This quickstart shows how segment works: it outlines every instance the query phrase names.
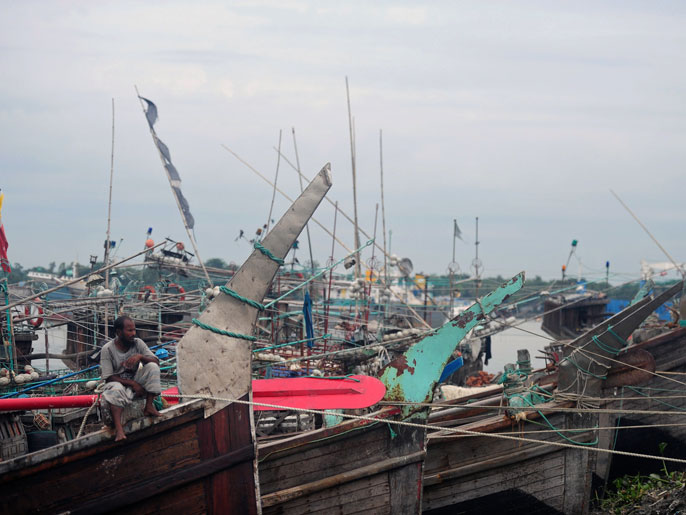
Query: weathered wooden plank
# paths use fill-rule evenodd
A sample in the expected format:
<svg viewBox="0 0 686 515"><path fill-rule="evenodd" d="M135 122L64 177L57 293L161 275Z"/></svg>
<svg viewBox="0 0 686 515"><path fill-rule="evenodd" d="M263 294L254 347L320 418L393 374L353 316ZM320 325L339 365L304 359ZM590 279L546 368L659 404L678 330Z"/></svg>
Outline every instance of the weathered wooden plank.
<svg viewBox="0 0 686 515"><path fill-rule="evenodd" d="M535 494L539 485L544 491L540 497L544 499L552 495L562 495L564 482L564 460L562 452L542 460L536 459L527 460L514 467L504 467L486 472L478 473L467 477L451 480L441 484L425 486L423 510L447 506L460 503L513 489L518 489Z"/></svg>
<svg viewBox="0 0 686 515"><path fill-rule="evenodd" d="M564 459L561 455L554 458L539 462L535 460L523 463L515 468L507 467L485 473L474 474L468 477L447 482L426 488L426 495L430 494L432 498L439 498L444 495L449 495L455 492L462 492L470 496L481 496L533 483L539 480L550 481L553 485L555 478L564 478Z"/></svg>
<svg viewBox="0 0 686 515"><path fill-rule="evenodd" d="M286 489L270 494L262 496L262 506L265 507L286 502L292 499L303 496L368 476L381 473L395 468L402 467L415 463L423 459L425 452L421 451L414 453L384 460L378 463L364 467L351 471L341 473L313 482Z"/></svg>
<svg viewBox="0 0 686 515"><path fill-rule="evenodd" d="M25 476L15 481L6 481L0 478L0 506L22 511L30 511L32 506L47 511L58 511L75 504L99 500L102 492L111 490L112 481L117 480L129 485L151 477L160 476L176 471L199 461L195 427L191 420L185 425L173 427L169 432L157 433L146 438L140 437L128 445L109 447L97 454L88 456L78 461L71 461L52 469L43 468L35 474ZM42 493L40 498L24 495L32 489L39 489ZM88 481L89 489L81 488L85 477Z"/></svg>
<svg viewBox="0 0 686 515"><path fill-rule="evenodd" d="M71 441L34 453L19 457L10 461L0 463L0 490L2 485L13 480L33 475L55 467L64 465L116 449L121 449L123 445L113 440L111 432L104 429L76 440ZM146 426L127 435L126 445L130 445L140 440L149 439L160 433L169 431L178 426L186 424L190 421L202 418L202 403L195 402L176 406L163 412L161 420L155 421L144 419L127 424L127 429L141 425Z"/></svg>
<svg viewBox="0 0 686 515"><path fill-rule="evenodd" d="M364 420L350 420L334 426L306 432L298 435L264 443L260 442L258 449L258 454L259 460L263 460L268 456L278 453L282 456L289 454L300 454L300 448L303 444L310 445L324 444L326 440L334 438L346 438L350 431L361 427L370 426L377 423ZM396 414L399 410L392 408L387 408L371 414L370 417L377 417L382 422Z"/></svg>
<svg viewBox="0 0 686 515"><path fill-rule="evenodd" d="M264 515L272 513L287 513L291 514L306 513L349 513L364 510L368 512L374 508L390 507L389 497L390 491L387 475L379 474L374 476L366 477L359 480L319 492L310 496L296 499L287 503L265 508Z"/></svg>
<svg viewBox="0 0 686 515"><path fill-rule="evenodd" d="M197 464L146 482L133 485L120 485L119 489L108 495L100 495L98 499L69 509L70 514L76 515L80 514L101 513L135 504L149 497L156 496L206 477L215 475L219 472L250 460L254 459L254 449L250 444L249 446L223 454L215 458L204 460ZM217 511L225 507L224 505L207 506L209 513L228 513L225 511ZM245 506L246 513L250 513L250 505Z"/></svg>
<svg viewBox="0 0 686 515"><path fill-rule="evenodd" d="M538 458L545 455L557 452L563 452L558 448L546 445L529 445L518 451L492 457L488 454L481 462L471 463L464 466L425 474L424 482L425 486L436 484L492 469L515 464L531 458Z"/></svg>
<svg viewBox="0 0 686 515"><path fill-rule="evenodd" d="M210 461L220 459L231 449L251 449L251 461L254 456L255 447L253 442L249 420L250 414L250 409L248 405L234 403L219 411L210 417L198 422L198 430L200 445L200 454L203 459ZM209 513L225 513L233 507L240 506L244 507L244 513L257 513L257 493L255 488L249 488L254 480L253 462L245 460L228 469L214 474L205 480L206 498ZM242 399L248 399L247 394Z"/></svg>
<svg viewBox="0 0 686 515"><path fill-rule="evenodd" d="M591 473L595 466L595 454L581 449L568 449L564 452L565 460L565 474L564 507L571 513L587 513L589 508L591 484ZM577 428L592 427L598 423L598 415L589 413L581 414L566 414L565 419L565 427L569 429Z"/></svg>
<svg viewBox="0 0 686 515"><path fill-rule="evenodd" d="M372 430L362 429L355 432L355 439L352 434L346 435L344 439L327 440L314 448L302 447L300 455L289 454L282 459L278 454L269 456L259 463L261 490L263 494L309 482L329 474L332 469L342 472L356 469L374 462L388 453L389 441L389 430L385 425Z"/></svg>
<svg viewBox="0 0 686 515"><path fill-rule="evenodd" d="M182 513L185 515L201 515L207 513L207 509L205 503L205 495L202 482L197 482L184 486L169 492L162 496L144 500L138 503L133 507L126 507L122 509L111 512L117 515L156 515L160 513Z"/></svg>

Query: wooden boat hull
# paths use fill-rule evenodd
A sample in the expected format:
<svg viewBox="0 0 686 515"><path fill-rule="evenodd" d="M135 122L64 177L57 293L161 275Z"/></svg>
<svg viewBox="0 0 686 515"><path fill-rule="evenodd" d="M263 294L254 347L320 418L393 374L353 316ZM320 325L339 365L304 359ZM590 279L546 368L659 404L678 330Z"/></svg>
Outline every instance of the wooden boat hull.
<svg viewBox="0 0 686 515"><path fill-rule="evenodd" d="M464 425L462 429L529 438L541 443L500 439L487 436L438 436L429 438L424 478L423 512L428 513L488 513L502 510L519 512L572 513L587 513L590 500L591 471L595 462L595 453L549 445L545 442L563 442L556 433L544 431L550 428L530 423L512 423L502 417L490 417L480 422ZM546 414L552 424L559 428L593 427L593 422L584 417L559 413ZM591 441L596 437L592 431L572 434L574 439L581 442ZM518 435L519 430L527 433Z"/></svg>
<svg viewBox="0 0 686 515"><path fill-rule="evenodd" d="M612 400L606 405L610 408L633 411L634 413L618 416L618 426L663 425L659 428L629 429L617 431L615 443L618 450L641 452L648 454L660 455L659 448L660 443L665 442L664 457L682 458L686 449L686 427L680 424L681 417L664 414L641 414L646 411L681 412L686 411L686 399L683 395L683 382L686 377L686 328L678 328L631 347L649 352L654 357L656 373L666 372L662 377L654 376L644 384L628 386L603 393ZM601 482L618 474L633 473L639 470L658 470L663 466L660 461L613 456L610 470L599 468L598 473ZM669 464L670 469L677 465Z"/></svg>
<svg viewBox="0 0 686 515"><path fill-rule="evenodd" d="M317 430L276 442L260 444L258 452L260 486L263 514L346 513L404 514L419 513L421 505L423 464L425 455L425 429L391 426L383 419L376 423L352 420L330 428Z"/></svg>
<svg viewBox="0 0 686 515"><path fill-rule="evenodd" d="M114 442L110 433L106 430L0 464L0 510L4 513L103 513L107 512L156 513L167 510L171 513L258 513L253 465L254 447L250 429L248 405L233 404L207 418L203 417L204 409L202 403L196 402L177 406L165 411L159 421L144 419L133 421L128 429L133 430L123 442Z"/></svg>

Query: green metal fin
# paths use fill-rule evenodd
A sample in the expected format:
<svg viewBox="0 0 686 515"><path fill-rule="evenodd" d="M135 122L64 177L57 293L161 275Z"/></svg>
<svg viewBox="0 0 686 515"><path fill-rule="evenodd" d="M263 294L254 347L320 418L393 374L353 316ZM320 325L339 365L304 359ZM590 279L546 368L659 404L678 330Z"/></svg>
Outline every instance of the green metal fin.
<svg viewBox="0 0 686 515"><path fill-rule="evenodd" d="M642 299L646 297L654 288L654 283L651 279L647 279L644 283L631 301L630 305L634 305Z"/></svg>
<svg viewBox="0 0 686 515"><path fill-rule="evenodd" d="M387 392L384 400L422 403L431 402L434 389L443 370L457 345L473 327L482 322L486 315L520 289L524 282L524 272L521 272L510 280L431 334L415 344L385 367L380 379L386 386ZM413 406L403 406L402 412L404 419L419 409Z"/></svg>

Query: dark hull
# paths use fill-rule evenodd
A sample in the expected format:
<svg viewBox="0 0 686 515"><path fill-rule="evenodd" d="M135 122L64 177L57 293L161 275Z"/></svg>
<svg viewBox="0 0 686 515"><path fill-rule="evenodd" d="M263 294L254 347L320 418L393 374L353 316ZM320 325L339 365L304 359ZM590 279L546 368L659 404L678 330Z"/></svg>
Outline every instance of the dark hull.
<svg viewBox="0 0 686 515"><path fill-rule="evenodd" d="M164 511L171 513L257 513L257 496L254 477L254 447L248 422L249 408L244 405L231 405L208 418L204 418L203 404L197 403L176 406L164 413L162 419L152 424L148 419L131 422L133 431L123 442L114 442L106 430L0 464L0 510L4 513L156 513Z"/></svg>
<svg viewBox="0 0 686 515"><path fill-rule="evenodd" d="M338 514L347 513L404 514L419 513L421 504L423 463L425 454L425 433L424 429L392 426L383 421L376 423L349 421L334 427L310 432L280 441L259 445L259 472L263 514L292 514L307 513Z"/></svg>
<svg viewBox="0 0 686 515"><path fill-rule="evenodd" d="M430 513L486 513L494 511L509 513L585 513L588 509L591 496L591 471L595 464L595 454L587 451L547 445L549 441L560 442L564 441L555 433L543 431L550 428L531 423L512 423L502 417L491 416L481 421L462 425L459 429L517 436L519 431L527 431L522 437L536 440L536 443L501 439L485 436L433 436L429 437L424 479L423 511ZM546 415L552 424L557 428L592 427L594 422L576 415L552 413ZM574 440L588 442L595 438L594 432L574 433ZM512 503L503 505L503 499L510 499Z"/></svg>
<svg viewBox="0 0 686 515"><path fill-rule="evenodd" d="M682 417L677 415L686 411L686 398L683 394L686 371L686 328L674 330L635 346L650 352L654 356L657 373L666 372L662 377L654 377L644 384L638 386L618 388L614 400L609 406L615 409L629 410L635 413L623 414L618 418L618 425L625 426L660 425L664 426L659 428L631 429L619 430L616 439L616 449L621 450L660 455L659 446L662 442L667 443L663 454L668 457L682 458L686 452L686 427L680 424ZM662 467L662 462L656 460L636 459L619 456L613 456L609 478L630 473L659 471ZM666 414L643 414L639 412L654 411L671 412L678 416ZM667 467L672 470L679 468L679 464L671 463ZM606 392L608 397L615 392Z"/></svg>

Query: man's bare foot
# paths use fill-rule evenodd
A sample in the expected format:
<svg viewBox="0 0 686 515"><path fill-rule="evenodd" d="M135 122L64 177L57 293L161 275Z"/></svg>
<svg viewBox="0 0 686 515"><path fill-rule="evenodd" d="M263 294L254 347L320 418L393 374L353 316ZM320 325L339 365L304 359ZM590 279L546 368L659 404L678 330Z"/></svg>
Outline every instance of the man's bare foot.
<svg viewBox="0 0 686 515"><path fill-rule="evenodd" d="M149 406L151 407L146 407L143 412L146 415L153 417L161 417L161 413L153 406Z"/></svg>
<svg viewBox="0 0 686 515"><path fill-rule="evenodd" d="M126 436L123 432L119 433L119 432L116 434L115 441L119 441L123 440L127 438Z"/></svg>

